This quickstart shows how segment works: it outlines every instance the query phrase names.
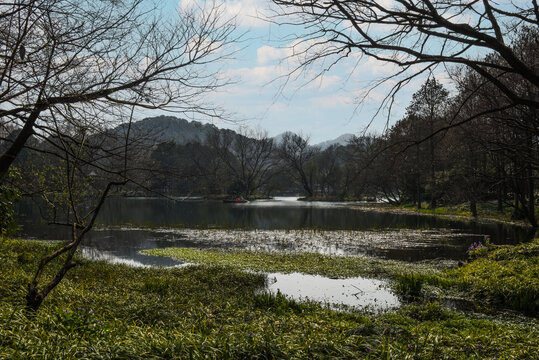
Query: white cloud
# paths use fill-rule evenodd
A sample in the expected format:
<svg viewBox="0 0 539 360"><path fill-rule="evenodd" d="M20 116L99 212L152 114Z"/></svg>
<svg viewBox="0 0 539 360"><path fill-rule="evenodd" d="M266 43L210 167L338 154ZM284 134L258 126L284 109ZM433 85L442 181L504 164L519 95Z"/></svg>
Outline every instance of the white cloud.
<svg viewBox="0 0 539 360"><path fill-rule="evenodd" d="M285 48L277 48L265 45L257 49L257 62L260 64L265 64L276 61L283 60L289 55L289 49Z"/></svg>
<svg viewBox="0 0 539 360"><path fill-rule="evenodd" d="M242 82L246 84L262 86L272 81L285 74L283 68L276 66L257 66L252 68L241 68L229 70L226 73L226 75L232 78Z"/></svg>
<svg viewBox="0 0 539 360"><path fill-rule="evenodd" d="M337 75L322 74L315 79L306 86L306 89L324 91L335 87L338 85L342 84L343 81L341 77Z"/></svg>
<svg viewBox="0 0 539 360"><path fill-rule="evenodd" d="M382 93L373 89L361 89L359 90L353 92L353 93L355 97L355 102L358 103L375 103L379 104L384 100L387 95L385 95Z"/></svg>
<svg viewBox="0 0 539 360"><path fill-rule="evenodd" d="M366 62L363 64L361 66L362 71L368 71L374 75L387 75L396 73L399 69L399 66L393 63L386 61L379 60L374 57L368 57Z"/></svg>
<svg viewBox="0 0 539 360"><path fill-rule="evenodd" d="M263 0L217 0L209 1L210 5L209 5L203 0L180 0L179 7L182 10L188 10L194 8L207 8L214 5L220 7L223 14L226 18L236 18L239 26L249 28L257 28L269 26L269 23L263 19L265 19L269 3Z"/></svg>
<svg viewBox="0 0 539 360"><path fill-rule="evenodd" d="M312 89L318 88L325 89L333 85L342 80L342 78L337 76L331 75L326 71L330 68L335 58L332 54L336 51L334 45L322 39L298 39L281 47L275 47L264 45L257 49L257 64L268 66L271 64L279 69L273 72L279 76L286 77L288 82L292 83L296 82L302 86L307 86ZM318 59L316 67L309 65L313 59Z"/></svg>
<svg viewBox="0 0 539 360"><path fill-rule="evenodd" d="M311 98L310 101L312 104L318 107L329 108L340 108L344 106L349 106L354 104L354 98L349 95L334 94L332 95Z"/></svg>

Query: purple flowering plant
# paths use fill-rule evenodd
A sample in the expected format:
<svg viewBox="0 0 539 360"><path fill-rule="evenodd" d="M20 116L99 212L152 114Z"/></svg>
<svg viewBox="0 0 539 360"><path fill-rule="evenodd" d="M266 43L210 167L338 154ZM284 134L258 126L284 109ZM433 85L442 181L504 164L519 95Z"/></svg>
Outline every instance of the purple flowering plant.
<svg viewBox="0 0 539 360"><path fill-rule="evenodd" d="M483 241L484 242L479 241L472 243L468 248L467 252L470 259L475 259L477 258L486 256L489 252L490 250L494 248L494 245L490 243L490 237L487 235L485 235Z"/></svg>

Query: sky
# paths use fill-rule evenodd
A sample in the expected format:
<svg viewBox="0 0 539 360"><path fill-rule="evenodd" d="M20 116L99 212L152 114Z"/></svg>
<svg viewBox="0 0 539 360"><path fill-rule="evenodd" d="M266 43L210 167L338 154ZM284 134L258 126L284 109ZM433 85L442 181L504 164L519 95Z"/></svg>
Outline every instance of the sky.
<svg viewBox="0 0 539 360"><path fill-rule="evenodd" d="M359 101L372 86L373 82L396 69L372 58L362 59L352 56L334 66L331 70L316 78L315 68L300 72L292 80L286 76L295 63L285 59L291 53L291 47L298 42L301 29L275 24L262 19L268 14L270 0L215 0L224 3L228 16L237 16L238 33L245 33L233 58L220 65L224 73L234 83L208 96L208 100L224 107L234 121L213 121L215 126L236 129L240 126L265 130L272 137L288 130L309 137L312 144L333 139L345 133L359 135L366 133L381 133L386 127L402 117L413 93L421 86L423 79L416 79L398 94L390 116L384 110L375 117L381 101L387 93L390 83L372 90L366 99ZM191 6L198 0L166 0L160 3L167 12L174 13L179 8ZM153 111L148 116L162 115L163 111Z"/></svg>

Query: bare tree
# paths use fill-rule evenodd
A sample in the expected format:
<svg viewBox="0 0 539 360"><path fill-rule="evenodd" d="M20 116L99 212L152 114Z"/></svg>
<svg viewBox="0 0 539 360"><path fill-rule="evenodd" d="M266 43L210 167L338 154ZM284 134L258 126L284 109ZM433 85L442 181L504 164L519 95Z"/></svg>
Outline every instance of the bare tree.
<svg viewBox="0 0 539 360"><path fill-rule="evenodd" d="M129 134L117 134L106 129L98 133L93 129L82 127L82 121L67 126L53 117L48 123L58 128L63 124L62 131L51 135L32 149L41 153L38 161L20 163L23 174L25 192L39 195L42 205L42 215L50 225L68 227L71 231L71 238L54 251L42 258L34 276L28 287L26 302L29 309L36 311L47 296L62 280L68 271L78 264L73 259L77 249L86 235L92 228L108 194L116 187L124 185L131 181L139 181L134 177L130 178L131 173L140 173L141 168L149 168L144 165L141 156L142 147L130 138Z"/></svg>
<svg viewBox="0 0 539 360"><path fill-rule="evenodd" d="M447 114L449 103L449 92L434 78L429 78L413 96L412 103L407 107L407 112L410 118L419 123L415 127L426 127L426 134L434 134L436 130L445 125L442 121ZM429 166L429 176L428 180L430 188L430 203L429 207L433 210L436 206L436 200L437 196L436 191L437 150L436 152L438 138L434 136L430 136L428 140ZM420 134L414 134L417 136L414 141L418 142L426 136Z"/></svg>
<svg viewBox="0 0 539 360"><path fill-rule="evenodd" d="M314 172L310 162L319 150L318 148L309 146L309 139L296 134L289 133L285 133L277 147L277 155L283 164L291 173L298 183L302 185L307 196L310 197L314 196L313 181Z"/></svg>
<svg viewBox="0 0 539 360"><path fill-rule="evenodd" d="M539 74L534 62L529 62L518 49L511 45L516 30L526 27L537 29L539 22L539 8L536 0L505 2L501 3L489 0L460 0L456 1L438 0L272 0L279 8L277 18L284 17L285 21L308 30L302 35L305 46L301 47L296 44L295 49L305 49L293 55L300 57L302 67L322 62L326 70L353 53L371 57L386 63L396 65L395 72L388 77L380 80L379 84L392 78L395 84L383 102L392 105L395 94L414 77L433 70L437 65L453 64L466 66L490 83L494 84L511 104L525 105L536 110L539 106L538 98L521 92L505 80L511 77L516 78L537 92L539 85ZM495 56L485 57L489 52Z"/></svg>
<svg viewBox="0 0 539 360"><path fill-rule="evenodd" d="M174 19L167 21L144 0L119 1L19 0L0 3L0 119L2 126L15 125L22 128L14 139L0 139L9 142L8 148L0 156L0 180L4 175L32 135L41 136L45 133L62 133L64 125L55 128L51 126L51 117L66 124L84 119L87 128L99 128L110 126L112 121L131 112L132 106L151 109L162 108L178 111L194 111L209 116L220 116L219 109L204 103L202 95L223 85L225 81L211 67L216 60L227 56L227 48L235 27L233 19L225 20L221 7L208 5L179 13Z"/></svg>
<svg viewBox="0 0 539 360"><path fill-rule="evenodd" d="M210 146L216 149L222 161L226 166L232 178L240 184L244 196L248 198L258 189L268 182L274 163L272 159L273 149L273 139L269 138L267 132L259 129L249 129L245 127L240 127L237 133L227 132L222 133L217 130L209 138Z"/></svg>
<svg viewBox="0 0 539 360"><path fill-rule="evenodd" d="M317 166L318 187L322 196L328 198L331 196L337 197L343 193L339 194L340 186L340 182L342 178L340 165L341 155L339 149L339 145L333 145L318 153L314 160Z"/></svg>
<svg viewBox="0 0 539 360"><path fill-rule="evenodd" d="M491 84L484 84L475 73L463 71L453 77L458 80L458 97L465 100L457 100L458 109L453 109L460 119L470 117L470 114L483 114L469 124L465 124L459 136L472 142L475 151L479 148L492 159L495 174L489 174L487 182L492 182L497 194L498 210L502 211L508 191L513 194L514 200L512 204L507 203L513 208L513 218L518 219L526 218L532 225L536 226L535 214L537 169L539 168L538 145L538 121L537 110L526 106L516 106L492 112L497 107L500 96L497 88ZM524 33L521 39L523 52L536 58L539 45L536 38L530 38L528 33ZM515 79L513 86L520 91L529 93L530 89ZM469 186L467 190L473 190L473 186ZM466 141L463 146L469 146Z"/></svg>

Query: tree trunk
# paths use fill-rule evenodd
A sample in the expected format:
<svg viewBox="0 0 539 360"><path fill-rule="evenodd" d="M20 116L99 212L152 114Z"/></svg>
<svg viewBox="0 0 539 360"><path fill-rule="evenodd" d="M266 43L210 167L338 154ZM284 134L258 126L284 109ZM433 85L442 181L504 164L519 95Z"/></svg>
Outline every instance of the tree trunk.
<svg viewBox="0 0 539 360"><path fill-rule="evenodd" d="M470 202L470 210L472 214L473 217L477 217L477 203L475 199L472 199Z"/></svg>
<svg viewBox="0 0 539 360"><path fill-rule="evenodd" d="M420 175L418 174L416 178L416 195L417 209L421 209L422 207L421 201L422 203L421 194L421 188L420 179Z"/></svg>
<svg viewBox="0 0 539 360"><path fill-rule="evenodd" d="M10 167L20 152L24 147L27 141L34 133L34 124L42 110L39 108L35 108L30 114L26 120L25 124L9 148L0 157L0 182L4 179L7 174Z"/></svg>
<svg viewBox="0 0 539 360"><path fill-rule="evenodd" d="M32 311L37 311L43 301L48 294L59 284L70 269L76 266L76 263L71 260L80 242L82 236L79 240L75 240L76 243L74 247L70 249L66 260L58 272L57 272L55 277L40 290L38 290L39 280L39 275L35 278L33 282L29 284L26 299L26 308ZM41 262L38 272L42 272L47 264L46 262Z"/></svg>
<svg viewBox="0 0 539 360"><path fill-rule="evenodd" d="M434 137L431 135L434 134L434 116L435 116L433 107L431 107L430 119L429 120L430 126L430 130L431 138L429 139L430 155L430 189L431 187L430 195L431 199L430 200L429 209L436 209L436 192L435 169L435 158L434 141Z"/></svg>
<svg viewBox="0 0 539 360"><path fill-rule="evenodd" d="M528 164L528 179L527 183L528 191L528 200L527 209L528 219L530 223L534 228L537 227L537 222L535 216L535 194L533 174L533 170L531 164Z"/></svg>
<svg viewBox="0 0 539 360"><path fill-rule="evenodd" d="M497 210L498 212L503 213L503 201L505 197L503 191L503 184L500 182L497 187Z"/></svg>
<svg viewBox="0 0 539 360"><path fill-rule="evenodd" d="M93 214L88 224L84 227L75 223L72 224L72 241L66 244L61 248L42 258L35 275L28 287L28 291L26 297L26 305L29 310L33 311L37 311L43 301L48 295L62 280L70 269L78 265L72 260L78 247L82 241L86 233L92 228L109 192L113 186L125 185L129 180L116 182L112 181L108 183L93 211ZM44 272L49 263L63 255L66 254L66 257L61 267L56 273L54 277L43 286L40 291L39 287Z"/></svg>
<svg viewBox="0 0 539 360"><path fill-rule="evenodd" d="M527 207L528 219L530 223L534 228L537 227L537 222L535 216L535 193L533 171L531 160L534 154L532 134L528 132L527 137L527 143L528 155L529 159L527 161L527 178L528 202Z"/></svg>
<svg viewBox="0 0 539 360"><path fill-rule="evenodd" d="M302 182L303 187L308 197L313 197L313 191L310 185L306 175L304 171L302 170L300 170L300 174Z"/></svg>
<svg viewBox="0 0 539 360"><path fill-rule="evenodd" d="M250 185L248 185L245 187L244 194L245 199L249 199L250 196L252 191Z"/></svg>
<svg viewBox="0 0 539 360"><path fill-rule="evenodd" d="M31 312L36 312L40 306L44 299L42 295L38 293L37 288L30 284L29 287L28 292L25 298L26 298L26 307L27 309L33 311Z"/></svg>
<svg viewBox="0 0 539 360"><path fill-rule="evenodd" d="M517 220L521 218L519 208L519 195L518 190L515 186L514 193L514 206L513 213L511 217L512 219Z"/></svg>

